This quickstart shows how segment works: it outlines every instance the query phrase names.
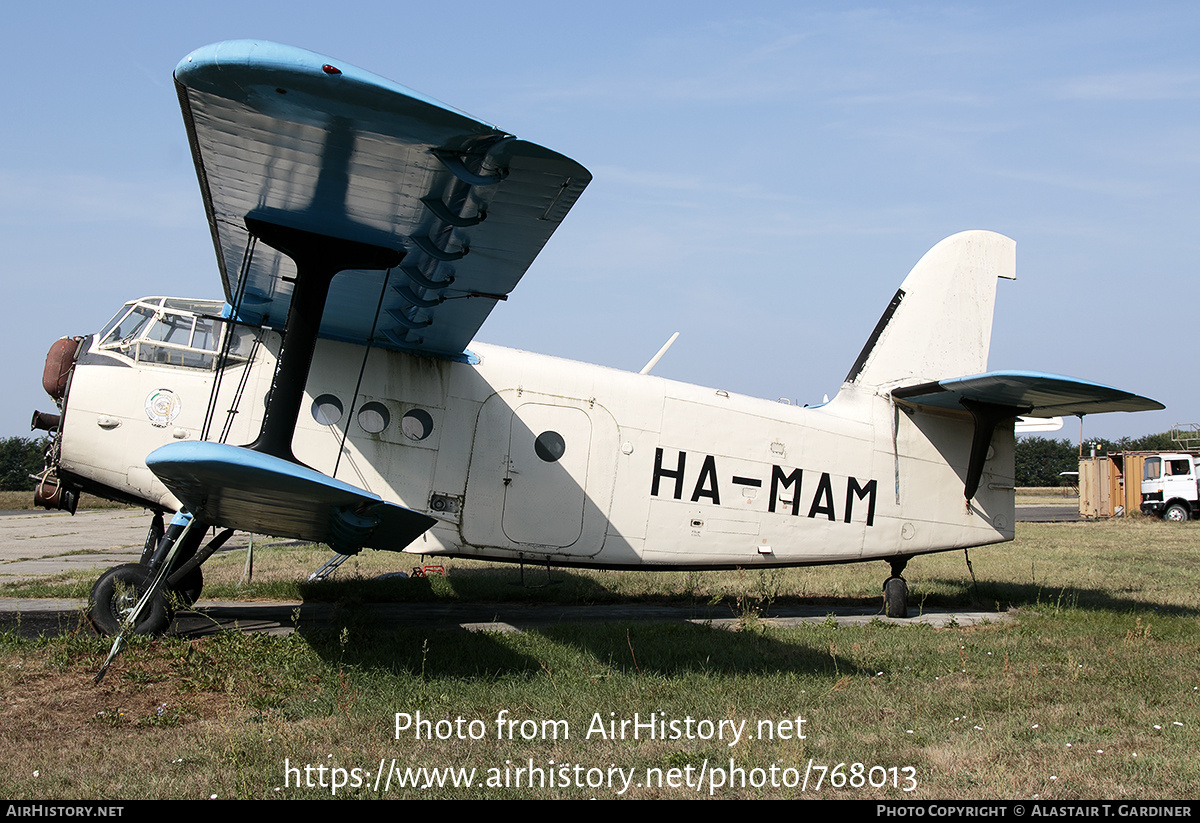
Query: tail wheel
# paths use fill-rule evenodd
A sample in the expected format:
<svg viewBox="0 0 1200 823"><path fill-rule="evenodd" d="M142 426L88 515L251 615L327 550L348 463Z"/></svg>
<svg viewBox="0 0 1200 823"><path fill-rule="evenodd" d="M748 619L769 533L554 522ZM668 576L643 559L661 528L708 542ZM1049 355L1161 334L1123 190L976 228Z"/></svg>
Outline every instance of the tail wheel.
<svg viewBox="0 0 1200 823"><path fill-rule="evenodd" d="M883 585L885 615L889 617L906 618L907 614L908 586L903 577L894 576L888 578Z"/></svg>
<svg viewBox="0 0 1200 823"><path fill-rule="evenodd" d="M123 622L127 620L150 585L150 572L141 564L127 564L109 569L97 581L92 590L89 603L88 616L98 632L105 635L115 635L121 631ZM160 591L146 606L132 629L132 634L149 635L162 633L170 624L172 616L166 600Z"/></svg>

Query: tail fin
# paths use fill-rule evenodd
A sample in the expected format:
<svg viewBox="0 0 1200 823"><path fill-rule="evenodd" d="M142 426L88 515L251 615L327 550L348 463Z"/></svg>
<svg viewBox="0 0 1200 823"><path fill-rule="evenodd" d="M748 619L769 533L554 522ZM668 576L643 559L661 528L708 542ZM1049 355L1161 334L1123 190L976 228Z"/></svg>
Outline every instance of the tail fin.
<svg viewBox="0 0 1200 823"><path fill-rule="evenodd" d="M845 379L848 384L878 386L939 380L954 376L973 375L986 371L990 342L997 278L1015 279L1015 241L1002 235L985 231L966 231L944 239L926 253L905 278Z"/></svg>

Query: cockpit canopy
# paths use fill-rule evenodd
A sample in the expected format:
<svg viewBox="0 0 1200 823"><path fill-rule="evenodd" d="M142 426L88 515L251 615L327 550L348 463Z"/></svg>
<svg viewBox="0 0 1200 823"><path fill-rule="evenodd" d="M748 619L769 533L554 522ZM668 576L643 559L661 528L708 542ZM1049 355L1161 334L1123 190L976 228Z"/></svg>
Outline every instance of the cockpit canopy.
<svg viewBox="0 0 1200 823"><path fill-rule="evenodd" d="M227 321L220 319L224 306L223 301L164 297L148 297L127 302L98 335L100 350L120 354L140 362L185 368L214 370ZM240 359L246 335L239 335L235 332L230 349L231 358Z"/></svg>

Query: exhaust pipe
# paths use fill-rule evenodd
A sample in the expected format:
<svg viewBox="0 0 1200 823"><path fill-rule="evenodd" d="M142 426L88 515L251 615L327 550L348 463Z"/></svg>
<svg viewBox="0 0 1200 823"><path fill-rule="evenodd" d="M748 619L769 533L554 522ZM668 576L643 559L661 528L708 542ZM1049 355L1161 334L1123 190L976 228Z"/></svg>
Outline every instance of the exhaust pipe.
<svg viewBox="0 0 1200 823"><path fill-rule="evenodd" d="M34 477L39 480L34 499L35 505L46 509L67 511L73 515L78 505L79 499L79 490L66 487L58 477L48 470L42 474Z"/></svg>
<svg viewBox="0 0 1200 823"><path fill-rule="evenodd" d="M41 430L49 432L57 432L61 422L61 415L57 414L47 413L35 410L33 416L31 423L31 430Z"/></svg>

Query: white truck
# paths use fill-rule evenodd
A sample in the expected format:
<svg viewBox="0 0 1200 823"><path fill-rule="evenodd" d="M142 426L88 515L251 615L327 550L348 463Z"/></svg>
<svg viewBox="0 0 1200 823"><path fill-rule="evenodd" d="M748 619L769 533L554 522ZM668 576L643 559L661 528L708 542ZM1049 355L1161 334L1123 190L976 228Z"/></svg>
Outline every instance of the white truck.
<svg viewBox="0 0 1200 823"><path fill-rule="evenodd" d="M1141 511L1145 514L1160 516L1167 520L1180 522L1200 516L1200 457L1185 453L1164 453L1146 457L1143 466L1143 477L1141 485Z"/></svg>

